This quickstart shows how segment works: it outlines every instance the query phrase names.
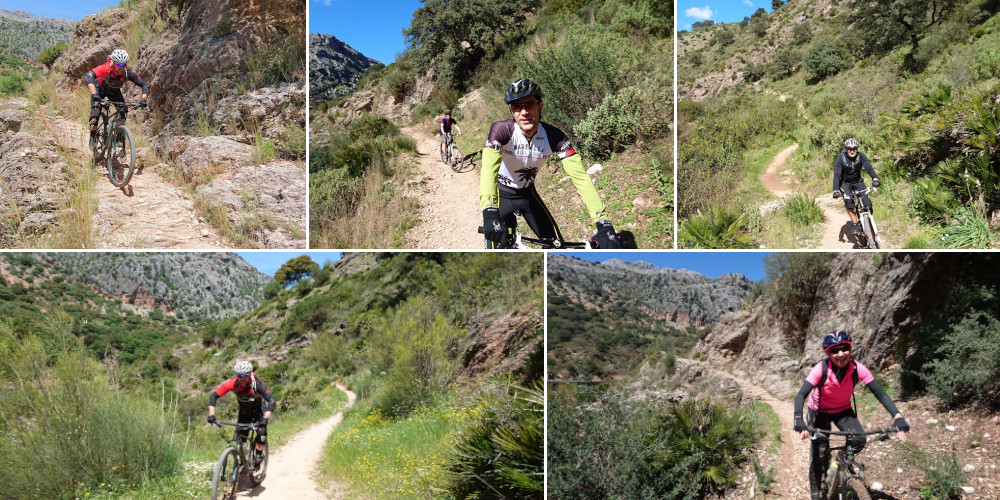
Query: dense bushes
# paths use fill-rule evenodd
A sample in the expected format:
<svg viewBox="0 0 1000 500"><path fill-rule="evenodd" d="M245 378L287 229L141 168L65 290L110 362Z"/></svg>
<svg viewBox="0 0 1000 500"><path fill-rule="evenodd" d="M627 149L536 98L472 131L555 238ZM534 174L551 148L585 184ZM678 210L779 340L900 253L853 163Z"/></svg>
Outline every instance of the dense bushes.
<svg viewBox="0 0 1000 500"><path fill-rule="evenodd" d="M815 82L836 74L848 68L854 63L848 51L841 44L831 41L820 41L815 44L803 58L803 67L807 72L810 81Z"/></svg>
<svg viewBox="0 0 1000 500"><path fill-rule="evenodd" d="M685 499L702 498L710 492L722 490L732 483L740 467L748 458L744 450L760 440L758 417L705 400L690 400L664 409L642 400L626 401L626 395L613 393L590 402L585 394L575 394L569 389L550 393L549 418L549 495L560 499L593 498L652 498Z"/></svg>
<svg viewBox="0 0 1000 500"><path fill-rule="evenodd" d="M587 112L586 117L577 124L573 131L580 137L582 147L588 157L603 158L641 140L647 141L669 136L672 125L672 117L669 112L672 98L670 87L659 82L637 87L629 87L615 94L606 95L599 105Z"/></svg>

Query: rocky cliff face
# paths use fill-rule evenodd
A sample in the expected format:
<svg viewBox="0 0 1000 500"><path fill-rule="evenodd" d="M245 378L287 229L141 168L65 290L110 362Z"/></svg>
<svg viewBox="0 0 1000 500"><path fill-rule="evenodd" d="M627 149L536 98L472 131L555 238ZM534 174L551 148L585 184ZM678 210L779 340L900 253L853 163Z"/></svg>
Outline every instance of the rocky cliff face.
<svg viewBox="0 0 1000 500"><path fill-rule="evenodd" d="M59 272L76 278L93 287L107 297L146 308L157 308L167 311L182 311L187 317L198 316L215 319L246 313L260 304L263 288L271 279L234 253L158 253L47 253L38 255L42 260L50 264Z"/></svg>
<svg viewBox="0 0 1000 500"><path fill-rule="evenodd" d="M690 270L661 269L645 262L629 262L613 258L603 263L595 263L561 255L552 255L549 259L550 286L572 286L580 290L599 288L633 303L654 317L687 325L701 326L716 323L721 315L738 310L749 292L752 282L743 275L725 274L716 279L711 279Z"/></svg>
<svg viewBox="0 0 1000 500"><path fill-rule="evenodd" d="M0 47L5 47L32 60L36 59L44 50L53 45L64 42L69 42L74 28L74 22L64 18L53 18L36 16L23 10L17 10L13 11L0 9Z"/></svg>
<svg viewBox="0 0 1000 500"><path fill-rule="evenodd" d="M808 372L823 356L821 348L822 337L832 330L846 330L854 338L854 358L879 371L894 367L900 359L898 340L912 334L922 321L934 315L949 284L989 264L984 254L928 253L899 253L879 254L845 253L836 256L830 263L804 323L792 316L766 295L756 302L753 309L726 314L695 349L715 363L734 365L759 379L758 384L781 396L791 396Z"/></svg>
<svg viewBox="0 0 1000 500"><path fill-rule="evenodd" d="M375 60L365 56L345 43L330 35L310 33L309 38L309 72L310 98L315 101L330 100L350 93L356 90L356 85L367 68L379 63Z"/></svg>
<svg viewBox="0 0 1000 500"><path fill-rule="evenodd" d="M248 227L247 220L269 220L268 224L257 224L243 245L271 248L305 247L306 170L300 163L304 159L305 91L304 57L305 0L279 1L148 0L136 7L112 9L86 17L77 24L72 45L54 64L67 85L83 84L84 73L104 62L112 49L129 46L138 32L146 33L137 49L132 49L130 66L150 85L150 109L142 123L149 128L153 150L188 182L209 211L227 213L229 226ZM138 100L139 89L129 84L125 93L128 101Z"/></svg>
<svg viewBox="0 0 1000 500"><path fill-rule="evenodd" d="M397 121L405 121L412 117L414 108L428 102L435 86L433 67L424 74L406 86L402 93L396 95L382 87L380 81L372 81L363 88L358 90L345 99L341 105L330 112L346 117L348 123L369 113L377 113Z"/></svg>

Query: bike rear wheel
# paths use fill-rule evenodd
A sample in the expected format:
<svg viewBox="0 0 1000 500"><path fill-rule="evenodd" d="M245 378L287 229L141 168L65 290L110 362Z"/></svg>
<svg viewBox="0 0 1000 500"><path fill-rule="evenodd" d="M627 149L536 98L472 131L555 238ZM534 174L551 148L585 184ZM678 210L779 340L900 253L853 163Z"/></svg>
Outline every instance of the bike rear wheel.
<svg viewBox="0 0 1000 500"><path fill-rule="evenodd" d="M871 497L864 483L858 477L852 477L847 480L845 495L843 498L853 500L855 499L860 500L871 500Z"/></svg>
<svg viewBox="0 0 1000 500"><path fill-rule="evenodd" d="M879 243L877 240L872 218L868 212L863 212L861 218L862 227L868 248L875 249L879 249Z"/></svg>
<svg viewBox="0 0 1000 500"><path fill-rule="evenodd" d="M128 184L133 174L136 162L133 137L128 128L122 125L117 125L108 140L108 148L106 154L107 167L112 184L117 187L121 187Z"/></svg>
<svg viewBox="0 0 1000 500"><path fill-rule="evenodd" d="M464 165L464 158L463 153L459 146L452 144L449 149L450 153L450 161L452 170L456 172L462 172Z"/></svg>
<svg viewBox="0 0 1000 500"><path fill-rule="evenodd" d="M227 500L235 497L235 495L239 481L239 462L236 449L232 447L228 447L220 457L216 465L213 477L211 492L211 498L214 500Z"/></svg>

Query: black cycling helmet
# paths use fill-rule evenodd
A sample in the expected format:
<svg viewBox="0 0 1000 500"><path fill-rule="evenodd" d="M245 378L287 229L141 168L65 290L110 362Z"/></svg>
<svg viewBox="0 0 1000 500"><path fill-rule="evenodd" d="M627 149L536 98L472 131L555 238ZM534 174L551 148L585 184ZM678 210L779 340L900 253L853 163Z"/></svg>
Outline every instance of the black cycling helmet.
<svg viewBox="0 0 1000 500"><path fill-rule="evenodd" d="M852 340L849 334L843 331L834 331L825 336L822 344L824 352L828 352L832 347L843 344L852 345Z"/></svg>
<svg viewBox="0 0 1000 500"><path fill-rule="evenodd" d="M444 111L444 115L451 115L452 113L450 109L448 109Z"/></svg>
<svg viewBox="0 0 1000 500"><path fill-rule="evenodd" d="M515 81L509 85L505 92L504 100L507 105L519 99L530 96L536 96L540 101L542 94L540 87L534 82L528 79L521 78Z"/></svg>

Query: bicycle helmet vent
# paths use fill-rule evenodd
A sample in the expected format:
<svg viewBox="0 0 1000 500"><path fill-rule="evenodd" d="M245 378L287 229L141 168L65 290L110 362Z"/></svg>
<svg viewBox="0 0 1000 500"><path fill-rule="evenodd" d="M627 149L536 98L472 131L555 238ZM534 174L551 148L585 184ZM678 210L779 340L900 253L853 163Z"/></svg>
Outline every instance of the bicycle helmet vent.
<svg viewBox="0 0 1000 500"><path fill-rule="evenodd" d="M843 331L834 331L825 336L822 344L824 352L828 352L833 347L839 345L846 344L851 347L852 343L851 335Z"/></svg>
<svg viewBox="0 0 1000 500"><path fill-rule="evenodd" d="M849 138L844 142L844 147L848 149L857 149L859 146L859 142L854 138Z"/></svg>
<svg viewBox="0 0 1000 500"><path fill-rule="evenodd" d="M238 375L243 375L251 373L252 369L253 369L252 365L250 361L238 361L233 368L234 372Z"/></svg>
<svg viewBox="0 0 1000 500"><path fill-rule="evenodd" d="M541 100L542 94L540 87L534 82L528 79L519 79L510 84L510 85L506 90L504 99L506 104L528 96L535 96Z"/></svg>

